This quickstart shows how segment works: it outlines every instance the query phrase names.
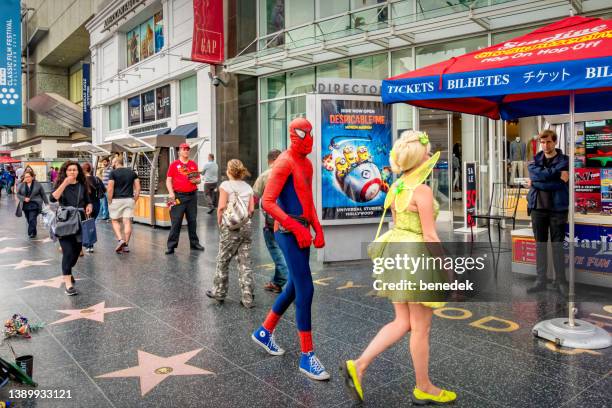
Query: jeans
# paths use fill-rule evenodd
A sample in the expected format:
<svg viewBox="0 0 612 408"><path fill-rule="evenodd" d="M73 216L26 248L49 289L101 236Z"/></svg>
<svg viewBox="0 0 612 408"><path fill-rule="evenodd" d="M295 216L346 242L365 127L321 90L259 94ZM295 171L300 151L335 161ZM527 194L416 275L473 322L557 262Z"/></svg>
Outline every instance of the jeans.
<svg viewBox="0 0 612 408"><path fill-rule="evenodd" d="M565 227L567 223L568 212L564 211L553 211L533 209L531 212L532 226L536 243L536 260L537 282L542 284L547 281L548 257L547 245L549 238L549 230L553 254L553 264L555 272L555 278L558 283L566 283L565 270L565 259L563 245L565 234Z"/></svg>
<svg viewBox="0 0 612 408"><path fill-rule="evenodd" d="M215 182L213 183L205 183L204 186L204 193L206 201L206 206L212 209L216 208L216 195L215 191L217 187L217 183Z"/></svg>
<svg viewBox="0 0 612 408"><path fill-rule="evenodd" d="M288 272L287 265L284 256L275 239L273 230L267 227L264 227L263 232L265 243L268 250L272 258L275 265L275 271L274 275L271 282L283 288L287 281Z"/></svg>
<svg viewBox="0 0 612 408"><path fill-rule="evenodd" d="M98 219L105 220L109 219L109 214L107 197L105 193L103 197L103 198L100 199L100 207L99 214L97 218Z"/></svg>

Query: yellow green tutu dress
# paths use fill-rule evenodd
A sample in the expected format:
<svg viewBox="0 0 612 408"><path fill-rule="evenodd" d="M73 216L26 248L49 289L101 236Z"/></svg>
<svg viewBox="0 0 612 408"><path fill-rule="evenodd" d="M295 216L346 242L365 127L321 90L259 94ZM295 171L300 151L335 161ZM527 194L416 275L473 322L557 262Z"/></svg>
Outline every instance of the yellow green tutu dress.
<svg viewBox="0 0 612 408"><path fill-rule="evenodd" d="M368 247L369 258L394 258L407 256L417 258L427 258L430 254L425 244L419 213L407 209L414 190L427 179L439 157L439 152L410 174L399 179L390 187L384 205L385 212L394 202L395 206L395 223L392 229L379 236L385 214L381 220L375 241ZM417 302L433 308L444 307L447 293L443 291L419 290L420 282L447 282L446 270L434 268L423 268L413 271L403 268L386 268L380 273L373 273L374 279L380 281L376 286L380 287L384 284L392 284L414 282L416 290L391 290L382 288L376 291L377 296L388 298L392 303L400 303ZM434 212L436 218L439 212L439 204L434 199Z"/></svg>

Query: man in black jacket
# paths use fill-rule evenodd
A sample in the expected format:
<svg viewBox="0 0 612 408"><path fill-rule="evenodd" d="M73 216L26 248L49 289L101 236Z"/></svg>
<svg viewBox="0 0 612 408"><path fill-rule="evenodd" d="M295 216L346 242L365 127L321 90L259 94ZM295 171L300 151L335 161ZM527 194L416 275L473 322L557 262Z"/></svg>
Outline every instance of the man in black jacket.
<svg viewBox="0 0 612 408"><path fill-rule="evenodd" d="M534 161L528 166L530 190L528 196L528 210L531 216L534 235L536 242L536 260L537 278L534 286L528 289L528 293L538 292L546 289L547 259L547 245L549 238L549 230L553 253L553 261L555 273L555 287L562 295L567 296L567 285L565 275L565 261L563 247L568 216L569 196L568 184L569 176L569 157L556 148L557 136L555 132L550 130L545 130L539 134L539 139L542 150L534 157Z"/></svg>

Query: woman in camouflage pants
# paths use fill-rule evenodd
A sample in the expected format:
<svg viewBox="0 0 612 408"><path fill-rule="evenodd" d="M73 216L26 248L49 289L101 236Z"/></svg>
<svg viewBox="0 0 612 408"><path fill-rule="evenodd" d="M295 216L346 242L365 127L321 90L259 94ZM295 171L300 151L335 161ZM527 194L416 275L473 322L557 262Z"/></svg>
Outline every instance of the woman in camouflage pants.
<svg viewBox="0 0 612 408"><path fill-rule="evenodd" d="M230 262L235 257L237 258L239 274L239 281L242 293L241 304L248 309L254 307L253 282L250 253L252 242L252 226L251 219L254 209L253 189L243 179L251 175L240 160L232 159L227 163L227 174L230 181L224 181L219 187L219 201L217 211L217 219L220 230L216 272L214 280L214 287L206 292L207 296L222 303L227 295ZM223 214L233 199L238 199L248 207L248 220L241 225L239 229L230 229L223 221Z"/></svg>

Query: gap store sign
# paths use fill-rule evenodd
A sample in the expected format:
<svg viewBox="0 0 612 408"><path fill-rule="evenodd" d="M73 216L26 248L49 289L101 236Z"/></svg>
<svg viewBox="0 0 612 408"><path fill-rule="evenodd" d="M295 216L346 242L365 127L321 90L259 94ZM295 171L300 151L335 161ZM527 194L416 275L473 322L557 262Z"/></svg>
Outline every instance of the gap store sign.
<svg viewBox="0 0 612 408"><path fill-rule="evenodd" d="M22 125L22 95L21 72L21 33L20 10L20 0L0 0L0 126L17 127Z"/></svg>

